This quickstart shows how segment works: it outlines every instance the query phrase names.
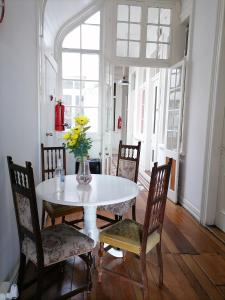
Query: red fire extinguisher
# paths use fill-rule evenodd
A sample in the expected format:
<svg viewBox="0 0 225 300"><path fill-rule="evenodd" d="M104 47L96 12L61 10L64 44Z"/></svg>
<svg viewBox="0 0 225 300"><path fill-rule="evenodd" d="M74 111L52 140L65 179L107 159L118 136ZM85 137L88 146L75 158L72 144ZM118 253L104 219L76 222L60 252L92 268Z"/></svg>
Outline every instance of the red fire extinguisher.
<svg viewBox="0 0 225 300"><path fill-rule="evenodd" d="M65 108L61 101L58 101L58 102L55 107L55 130L58 131L64 131L64 114Z"/></svg>
<svg viewBox="0 0 225 300"><path fill-rule="evenodd" d="M118 117L117 128L120 129L122 128L122 120L121 116Z"/></svg>

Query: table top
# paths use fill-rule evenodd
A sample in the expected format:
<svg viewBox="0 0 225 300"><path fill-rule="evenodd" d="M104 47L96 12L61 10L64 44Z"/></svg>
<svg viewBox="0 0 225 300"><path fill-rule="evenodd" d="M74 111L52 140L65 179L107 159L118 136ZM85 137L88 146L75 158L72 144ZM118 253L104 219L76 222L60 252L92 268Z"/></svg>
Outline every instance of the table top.
<svg viewBox="0 0 225 300"><path fill-rule="evenodd" d="M118 176L102 175L92 174L92 181L87 185L81 185L77 183L76 179L76 175L69 175L65 176L65 181L63 191L59 192L56 191L56 179L54 178L46 180L37 185L36 190L37 195L41 200L45 200L53 203L65 205L76 206L96 206L114 204L130 200L138 195L139 190L137 184L130 180Z"/></svg>

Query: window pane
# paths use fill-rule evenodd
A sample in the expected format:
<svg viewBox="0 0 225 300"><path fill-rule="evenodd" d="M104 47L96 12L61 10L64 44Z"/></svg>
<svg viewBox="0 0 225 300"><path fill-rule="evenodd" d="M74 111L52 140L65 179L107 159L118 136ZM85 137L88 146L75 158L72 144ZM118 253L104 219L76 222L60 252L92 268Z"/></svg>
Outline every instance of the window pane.
<svg viewBox="0 0 225 300"><path fill-rule="evenodd" d="M170 88L174 88L176 83L176 69L172 69L170 77Z"/></svg>
<svg viewBox="0 0 225 300"><path fill-rule="evenodd" d="M97 82L83 82L83 88L81 92L82 96L83 105L86 106L88 106L97 107L99 102L99 83Z"/></svg>
<svg viewBox="0 0 225 300"><path fill-rule="evenodd" d="M79 49L80 47L80 26L76 28L69 33L65 38L62 45L63 48L74 48Z"/></svg>
<svg viewBox="0 0 225 300"><path fill-rule="evenodd" d="M140 36L141 28L139 24L130 24L130 35L129 39L134 40L140 40Z"/></svg>
<svg viewBox="0 0 225 300"><path fill-rule="evenodd" d="M148 8L148 23L158 24L159 18L159 8Z"/></svg>
<svg viewBox="0 0 225 300"><path fill-rule="evenodd" d="M137 6L130 6L130 21L133 22L141 22L141 7Z"/></svg>
<svg viewBox="0 0 225 300"><path fill-rule="evenodd" d="M100 24L100 13L99 11L93 15L84 22L86 24L97 24L95 25Z"/></svg>
<svg viewBox="0 0 225 300"><path fill-rule="evenodd" d="M99 80L99 55L95 54L83 54L82 57L82 80Z"/></svg>
<svg viewBox="0 0 225 300"><path fill-rule="evenodd" d="M82 25L81 29L82 31L82 43L81 48L84 49L90 49L99 50L100 46L100 26L90 25Z"/></svg>
<svg viewBox="0 0 225 300"><path fill-rule="evenodd" d="M181 83L181 68L177 68L176 71L177 69L176 83L176 87L180 87Z"/></svg>
<svg viewBox="0 0 225 300"><path fill-rule="evenodd" d="M128 53L127 55L128 42L126 41L117 41L117 45L116 54L117 56L126 57L127 57Z"/></svg>
<svg viewBox="0 0 225 300"><path fill-rule="evenodd" d="M160 27L152 25L148 25L147 28L147 41L157 41L158 39L158 28Z"/></svg>
<svg viewBox="0 0 225 300"><path fill-rule="evenodd" d="M74 126L75 122L74 121L74 117L80 114L81 112L79 107L75 108L76 107L69 107L65 106L65 110L64 119L65 123L66 123L71 126Z"/></svg>
<svg viewBox="0 0 225 300"><path fill-rule="evenodd" d="M174 108L174 103L175 93L174 92L170 92L169 99L169 110L175 109Z"/></svg>
<svg viewBox="0 0 225 300"><path fill-rule="evenodd" d="M128 37L128 23L117 23L117 38L120 39L126 39L127 41Z"/></svg>
<svg viewBox="0 0 225 300"><path fill-rule="evenodd" d="M117 20L120 21L128 21L129 9L128 5L118 5L117 14Z"/></svg>
<svg viewBox="0 0 225 300"><path fill-rule="evenodd" d="M158 52L158 58L161 59L168 59L169 55L169 45L165 44L159 44L158 47L159 47Z"/></svg>
<svg viewBox="0 0 225 300"><path fill-rule="evenodd" d="M170 29L171 28L162 26L160 27L159 28L159 40L160 42L164 42L169 43L170 41Z"/></svg>
<svg viewBox="0 0 225 300"><path fill-rule="evenodd" d="M156 58L157 56L157 44L155 43L147 43L146 48L146 58Z"/></svg>
<svg viewBox="0 0 225 300"><path fill-rule="evenodd" d="M129 42L129 57L139 57L140 53L139 55L140 51L140 43L138 42Z"/></svg>
<svg viewBox="0 0 225 300"><path fill-rule="evenodd" d="M80 54L78 53L64 53L66 52L62 53L62 75L64 79L79 79L80 77Z"/></svg>
<svg viewBox="0 0 225 300"><path fill-rule="evenodd" d="M87 132L97 132L98 130L98 108L84 108L84 114L88 117L90 121L89 125L91 126L90 130Z"/></svg>
<svg viewBox="0 0 225 300"><path fill-rule="evenodd" d="M171 10L169 9L162 9L164 8L160 9L160 24L169 25L171 22Z"/></svg>
<svg viewBox="0 0 225 300"><path fill-rule="evenodd" d="M63 94L62 99L62 101L64 105L72 105L72 95L65 95L63 91L64 96Z"/></svg>
<svg viewBox="0 0 225 300"><path fill-rule="evenodd" d="M180 91L176 91L175 96L175 100L174 107L175 109L179 109L180 108L181 96L181 92Z"/></svg>
<svg viewBox="0 0 225 300"><path fill-rule="evenodd" d="M63 88L68 89L72 89L73 87L73 81L71 80L63 80L62 85L63 83Z"/></svg>

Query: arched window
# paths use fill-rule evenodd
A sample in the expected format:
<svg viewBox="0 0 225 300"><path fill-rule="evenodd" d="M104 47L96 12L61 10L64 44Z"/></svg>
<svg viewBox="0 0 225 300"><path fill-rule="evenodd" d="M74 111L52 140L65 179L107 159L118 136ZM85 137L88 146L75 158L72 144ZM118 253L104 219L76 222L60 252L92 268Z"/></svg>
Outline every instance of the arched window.
<svg viewBox="0 0 225 300"><path fill-rule="evenodd" d="M100 106L99 99L99 94L100 80L99 76L100 48L100 13L99 11L68 33L64 39L62 45L62 97L65 108L65 122L71 125L74 125L74 117L79 114L84 114L88 116L90 120L91 132L99 132L99 110Z"/></svg>

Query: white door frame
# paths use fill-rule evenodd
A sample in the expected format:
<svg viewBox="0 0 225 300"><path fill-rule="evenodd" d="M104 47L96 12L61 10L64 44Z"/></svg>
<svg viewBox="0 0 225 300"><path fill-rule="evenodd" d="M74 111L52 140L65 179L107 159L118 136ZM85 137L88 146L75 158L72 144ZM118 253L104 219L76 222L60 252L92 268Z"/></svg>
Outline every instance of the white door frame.
<svg viewBox="0 0 225 300"><path fill-rule="evenodd" d="M218 7L217 22L217 26L216 30L217 34L215 42L213 68L211 78L211 91L208 114L208 127L207 129L208 135L206 143L206 151L204 160L205 162L203 184L201 212L200 219L201 223L205 225L213 225L215 220L217 202L220 165L220 150L222 138L223 126L223 121L225 105L224 97L225 93L224 83L225 77L223 73L225 66L225 64L222 65L222 56L225 50L225 0L219 0Z"/></svg>

